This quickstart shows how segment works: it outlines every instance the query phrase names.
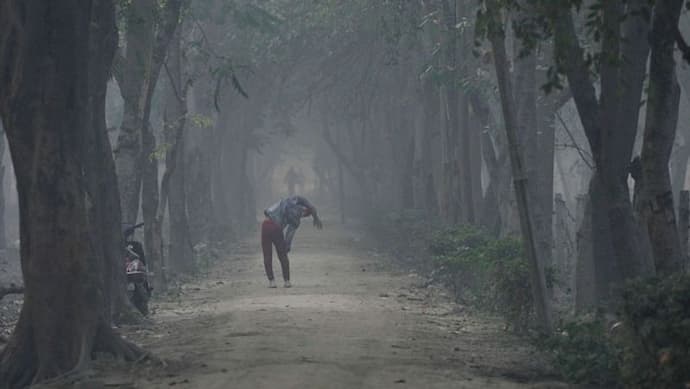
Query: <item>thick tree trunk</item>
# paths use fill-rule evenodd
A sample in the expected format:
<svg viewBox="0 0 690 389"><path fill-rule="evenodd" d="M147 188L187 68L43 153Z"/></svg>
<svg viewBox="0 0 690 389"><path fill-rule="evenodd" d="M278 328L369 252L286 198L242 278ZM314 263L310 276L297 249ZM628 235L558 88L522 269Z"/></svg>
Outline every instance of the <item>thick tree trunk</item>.
<svg viewBox="0 0 690 389"><path fill-rule="evenodd" d="M642 179L642 189L640 195L640 214L646 223L652 246L657 272L668 275L681 271L685 268L685 257L682 255L676 222L669 168L669 162L676 132L680 97L680 89L676 78L674 54L675 44L675 32L683 4L682 0L656 2L651 37L651 48L650 78L644 141L641 155Z"/></svg>
<svg viewBox="0 0 690 389"><path fill-rule="evenodd" d="M604 52L626 59L630 63L622 67L606 62L601 67L601 100L598 100L592 80L575 32L572 16L568 7L556 9L554 22L556 47L556 59L565 71L595 162L597 171L590 184L594 264L597 281L597 302L607 301L610 292L625 278L644 274L649 262L645 234L641 232L634 218L627 182L627 169L630 159L636 131L648 48L644 36L648 25L637 9L646 5L643 0L634 0L627 5L630 16L621 24L623 10L617 2L607 3L603 10L605 24L614 34L608 34L602 43ZM591 275L581 276L588 279Z"/></svg>
<svg viewBox="0 0 690 389"><path fill-rule="evenodd" d="M117 37L113 4L109 1L79 2L7 1L0 4L0 70L12 76L0 80L0 115L3 119L14 164L20 203L21 256L26 299L12 338L0 357L0 388L17 388L82 368L90 361L92 351L112 351L134 359L136 350L113 334L109 323L111 259L115 244L112 232L120 227L114 212L106 212L108 194L94 191L96 165L112 169L106 139L104 114L106 85ZM104 172L107 180L113 177L112 172Z"/></svg>
<svg viewBox="0 0 690 389"><path fill-rule="evenodd" d="M106 129L105 109L92 110L91 126L83 138L84 142L82 146L84 160L88 161L84 169L85 180L87 184L91 238L97 256L104 257L106 268L103 283L106 296L110 298L110 315L108 321L120 322L124 319L123 315L133 313L138 315L127 296L123 258L124 254L123 249L122 222L119 191L111 144ZM92 72L88 83L95 86L92 99L100 104L106 104L106 87L101 87L103 74ZM105 77L109 77L113 58L111 53L104 55L95 54L91 58L91 67L105 71ZM91 54L105 49L99 47L103 42L91 41ZM113 42L117 38L112 36Z"/></svg>

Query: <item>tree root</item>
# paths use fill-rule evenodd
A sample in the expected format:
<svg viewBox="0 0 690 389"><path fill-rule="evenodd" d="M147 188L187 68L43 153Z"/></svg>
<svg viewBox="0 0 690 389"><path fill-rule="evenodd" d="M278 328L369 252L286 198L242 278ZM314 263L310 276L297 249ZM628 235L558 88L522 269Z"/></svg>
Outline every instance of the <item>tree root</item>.
<svg viewBox="0 0 690 389"><path fill-rule="evenodd" d="M131 362L137 361L148 353L136 345L124 339L108 325L102 323L100 326L93 349L94 353L102 352L114 355L116 358Z"/></svg>
<svg viewBox="0 0 690 389"><path fill-rule="evenodd" d="M67 385L72 386L75 382L83 379L87 376L87 372L84 366L78 366L73 369L69 371L48 379L41 380L38 376L34 378L34 384L30 387L34 388L39 389L44 386L48 387L52 385L59 384L63 387Z"/></svg>
<svg viewBox="0 0 690 389"><path fill-rule="evenodd" d="M107 340L107 343L101 344L97 347L94 347L94 352L102 352L112 354L117 358L131 363L136 365L144 361L150 361L164 368L167 367L167 363L153 354L141 348L135 344L126 340L121 337L113 330L109 329L110 335Z"/></svg>
<svg viewBox="0 0 690 389"><path fill-rule="evenodd" d="M22 388L31 384L37 370L37 362L33 350L26 345L22 340L15 338L21 330L15 330L13 337L9 339L7 344L0 355L0 389L5 389Z"/></svg>
<svg viewBox="0 0 690 389"><path fill-rule="evenodd" d="M0 355L0 389L6 389L23 388L29 385L59 383L68 381L72 382L84 378L89 366L89 362L99 353L110 354L121 360L134 363L138 363L144 360L150 360L165 366L165 362L155 357L135 344L124 339L103 320L99 325L93 342L83 342L82 356L73 368L68 371L61 371L57 365L43 365L39 357L33 350L33 336L24 328L16 332Z"/></svg>

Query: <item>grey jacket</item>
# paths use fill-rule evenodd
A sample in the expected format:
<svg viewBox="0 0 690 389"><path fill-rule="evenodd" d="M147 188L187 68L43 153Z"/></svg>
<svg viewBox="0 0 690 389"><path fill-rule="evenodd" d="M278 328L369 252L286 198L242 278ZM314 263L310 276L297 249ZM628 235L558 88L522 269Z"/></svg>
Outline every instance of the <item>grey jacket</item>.
<svg viewBox="0 0 690 389"><path fill-rule="evenodd" d="M315 207L307 200L300 196L292 196L287 198L283 199L264 210L265 216L281 227L284 231L285 240L288 252L291 248L291 244L305 209L311 210L312 215L316 213Z"/></svg>

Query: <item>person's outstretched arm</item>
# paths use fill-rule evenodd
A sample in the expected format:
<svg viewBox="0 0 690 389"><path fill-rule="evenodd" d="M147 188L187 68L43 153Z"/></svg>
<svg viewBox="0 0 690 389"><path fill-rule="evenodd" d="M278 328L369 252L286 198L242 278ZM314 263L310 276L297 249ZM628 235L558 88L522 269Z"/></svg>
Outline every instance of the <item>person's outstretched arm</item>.
<svg viewBox="0 0 690 389"><path fill-rule="evenodd" d="M298 205L300 205L309 209L311 215L313 220L313 225L320 230L324 227L318 215L316 207L310 203L307 199L301 196L295 196Z"/></svg>

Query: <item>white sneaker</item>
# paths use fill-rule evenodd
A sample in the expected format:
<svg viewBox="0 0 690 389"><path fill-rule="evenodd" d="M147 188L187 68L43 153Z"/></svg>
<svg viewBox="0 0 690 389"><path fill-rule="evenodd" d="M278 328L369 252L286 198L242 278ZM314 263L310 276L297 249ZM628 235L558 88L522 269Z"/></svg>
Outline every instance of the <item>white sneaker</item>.
<svg viewBox="0 0 690 389"><path fill-rule="evenodd" d="M292 286L290 281L288 280L284 282L284 287L287 288L291 288L291 286Z"/></svg>
<svg viewBox="0 0 690 389"><path fill-rule="evenodd" d="M269 288L276 288L277 286L274 280L269 280Z"/></svg>

